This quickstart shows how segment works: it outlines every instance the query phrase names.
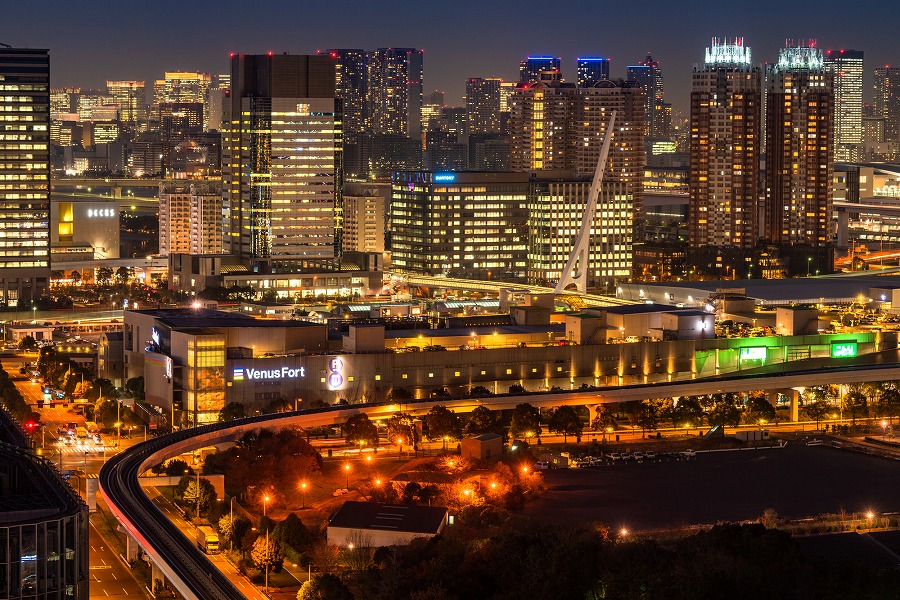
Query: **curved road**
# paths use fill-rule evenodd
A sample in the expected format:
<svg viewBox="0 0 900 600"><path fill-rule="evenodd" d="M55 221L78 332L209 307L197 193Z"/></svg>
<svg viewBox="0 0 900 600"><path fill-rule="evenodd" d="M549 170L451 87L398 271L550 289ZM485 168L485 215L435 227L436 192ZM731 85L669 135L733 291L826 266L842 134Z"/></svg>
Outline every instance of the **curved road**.
<svg viewBox="0 0 900 600"><path fill-rule="evenodd" d="M246 433L264 427L278 428L288 426L316 427L340 424L354 414L361 413L383 418L401 411L421 415L437 404L464 412L482 404L492 409L512 408L521 401L542 407L565 404L582 405L666 396L708 393L708 388L730 391L782 388L823 382L826 373L831 384L900 379L900 364L892 361L887 363L731 376L664 383L585 390L448 400L436 399L409 402L338 406L240 419L173 433L141 443L109 459L100 472L100 487L108 505L123 527L186 599L243 599L243 595L175 525L156 506L142 490L138 478L147 469L173 456L212 444L237 440Z"/></svg>

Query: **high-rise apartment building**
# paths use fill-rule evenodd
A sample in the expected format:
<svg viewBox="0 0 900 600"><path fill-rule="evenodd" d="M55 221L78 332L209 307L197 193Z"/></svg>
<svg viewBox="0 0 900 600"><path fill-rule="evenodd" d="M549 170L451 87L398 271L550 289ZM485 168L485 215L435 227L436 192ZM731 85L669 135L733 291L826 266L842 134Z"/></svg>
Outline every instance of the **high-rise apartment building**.
<svg viewBox="0 0 900 600"><path fill-rule="evenodd" d="M561 59L557 57L547 56L530 56L520 62L519 71L519 84L527 84L531 82L540 81L546 78L555 79L559 79L561 72Z"/></svg>
<svg viewBox="0 0 900 600"><path fill-rule="evenodd" d="M782 48L767 89L766 204L765 238L768 242L781 246L826 247L830 242L832 177L834 96L833 77L824 63L822 52L811 43Z"/></svg>
<svg viewBox="0 0 900 600"><path fill-rule="evenodd" d="M3 119L0 123L0 296L0 301L9 306L30 306L46 289L49 276L49 196L50 60L48 50L8 48L0 46L0 113Z"/></svg>
<svg viewBox="0 0 900 600"><path fill-rule="evenodd" d="M645 92L645 135L651 140L667 139L671 137L671 106L665 103L664 98L663 76L658 63L649 53L644 60L636 65L627 66L627 80L639 83Z"/></svg>
<svg viewBox="0 0 900 600"><path fill-rule="evenodd" d="M314 261L333 258L337 249L340 207L342 138L339 102L335 98L334 61L328 56L270 55L233 55L231 61L231 87L228 125L223 130L223 210L225 223L226 251L239 255L257 272L293 272Z"/></svg>
<svg viewBox="0 0 900 600"><path fill-rule="evenodd" d="M501 124L500 119L500 87L502 80L498 78L469 78L466 83L466 97L467 133L471 134L492 133L499 133Z"/></svg>
<svg viewBox="0 0 900 600"><path fill-rule="evenodd" d="M168 182L160 185L159 198L159 220L160 224L159 241L160 255L165 256L172 254L221 254L223 250L222 245L222 203L221 188L218 183L208 182Z"/></svg>
<svg viewBox="0 0 900 600"><path fill-rule="evenodd" d="M760 129L761 69L751 63L751 48L744 45L742 37L734 40L713 39L711 46L706 49L704 65L694 67L692 78L690 129L689 218L689 241L693 249L732 247L742 249L752 248L758 240L759 136Z"/></svg>
<svg viewBox="0 0 900 600"><path fill-rule="evenodd" d="M367 77L371 132L375 134L396 134L419 140L421 132L421 112L423 100L423 50L411 48L381 48L368 53Z"/></svg>
<svg viewBox="0 0 900 600"><path fill-rule="evenodd" d="M345 144L356 144L360 134L369 128L369 115L367 103L368 78L367 67L367 53L361 49L329 49L323 53L335 60L335 92L342 104L343 127Z"/></svg>
<svg viewBox="0 0 900 600"><path fill-rule="evenodd" d="M834 95L834 146L835 160L845 162L858 160L858 154L862 141L864 51L844 50L827 50L824 59L824 65L833 77Z"/></svg>
<svg viewBox="0 0 900 600"><path fill-rule="evenodd" d="M608 58L600 57L579 57L577 60L577 84L581 87L590 87L602 81L609 79L609 70L610 62Z"/></svg>
<svg viewBox="0 0 900 600"><path fill-rule="evenodd" d="M609 79L589 88L556 82L551 85L540 83L519 86L512 99L510 122L511 151L510 168L514 171L547 170L559 169L575 171L576 177L589 178L593 176L612 111L616 111L615 131L604 177L608 181L619 181L626 185L626 193L633 197L635 220L639 221L643 211L642 194L642 180L646 157L644 146L644 107L643 92L637 83Z"/></svg>
<svg viewBox="0 0 900 600"><path fill-rule="evenodd" d="M230 74L220 74L214 76L208 92L208 99L206 109L206 118L205 129L208 131L219 131L222 125L225 100L230 88Z"/></svg>
<svg viewBox="0 0 900 600"><path fill-rule="evenodd" d="M145 97L145 81L107 81L107 94L111 98L113 103L119 105L120 113L120 120L124 123L134 124L146 118Z"/></svg>
<svg viewBox="0 0 900 600"><path fill-rule="evenodd" d="M345 194L343 198L343 225L342 246L344 252L383 253L385 249L385 225L386 221L385 206L385 197L374 190L363 190L364 194Z"/></svg>
<svg viewBox="0 0 900 600"><path fill-rule="evenodd" d="M896 143L900 142L900 67L891 67L887 65L875 69L874 78L874 94L873 101L874 117L880 117L885 119L885 141Z"/></svg>

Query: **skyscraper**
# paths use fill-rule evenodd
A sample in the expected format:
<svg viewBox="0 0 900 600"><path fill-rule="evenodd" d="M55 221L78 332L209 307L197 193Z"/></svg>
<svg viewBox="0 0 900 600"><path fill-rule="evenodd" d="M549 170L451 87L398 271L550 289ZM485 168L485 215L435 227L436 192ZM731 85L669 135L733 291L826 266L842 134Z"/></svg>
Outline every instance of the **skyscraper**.
<svg viewBox="0 0 900 600"><path fill-rule="evenodd" d="M124 123L134 124L146 118L145 101L145 82L141 81L107 81L107 93L115 104L119 105L119 118Z"/></svg>
<svg viewBox="0 0 900 600"><path fill-rule="evenodd" d="M343 127L345 143L350 144L356 144L360 133L364 132L368 127L369 114L367 108L367 53L361 49L329 49L324 52L335 61L335 92L342 104Z"/></svg>
<svg viewBox="0 0 900 600"><path fill-rule="evenodd" d="M759 235L757 208L759 177L759 147L761 83L761 69L751 63L751 49L744 45L742 37L734 40L713 39L711 46L706 49L704 66L694 66L692 80L690 128L689 223L689 241L694 249L732 247L742 249L753 248Z"/></svg>
<svg viewBox="0 0 900 600"><path fill-rule="evenodd" d="M885 118L885 141L896 143L900 140L900 67L892 67L886 65L875 69L874 80L874 116Z"/></svg>
<svg viewBox="0 0 900 600"><path fill-rule="evenodd" d="M225 222L225 248L245 259L256 272L290 272L300 269L310 261L333 258L338 237L341 165L341 116L335 98L334 60L327 56L270 55L233 55L231 60L230 120L223 134L223 210Z"/></svg>
<svg viewBox="0 0 900 600"><path fill-rule="evenodd" d="M500 133L500 87L502 80L498 78L478 78L469 78L466 83L466 99L467 133L471 134L490 133Z"/></svg>
<svg viewBox="0 0 900 600"><path fill-rule="evenodd" d="M822 52L811 43L782 48L768 85L767 113L766 184L767 189L765 235L767 241L782 246L824 247L830 242L832 167L834 144L832 129L834 102L833 78L823 60ZM830 270L832 265L821 265L817 259L816 268Z"/></svg>
<svg viewBox="0 0 900 600"><path fill-rule="evenodd" d="M531 56L520 62L519 71L520 75L519 80L519 84L527 84L534 81L542 81L542 74L548 75L553 79L558 79L561 72L561 61L559 57L545 56Z"/></svg>
<svg viewBox="0 0 900 600"><path fill-rule="evenodd" d="M824 59L824 66L833 75L834 95L834 143L835 161L857 161L862 138L864 53L858 50L841 50L828 50Z"/></svg>
<svg viewBox="0 0 900 600"><path fill-rule="evenodd" d="M368 91L371 131L375 134L397 134L418 140L421 133L421 111L423 100L423 51L412 48L381 48L368 53Z"/></svg>
<svg viewBox="0 0 900 600"><path fill-rule="evenodd" d="M183 103L202 104L204 113L202 123L205 128L209 121L209 91L211 84L211 77L208 73L190 72L182 72L165 72L163 79L154 81L154 110L159 117L160 105L166 103Z"/></svg>
<svg viewBox="0 0 900 600"><path fill-rule="evenodd" d="M671 136L670 127L671 119L667 111L671 107L664 102L663 76L658 64L649 53L643 62L627 67L627 80L638 82L645 91L645 135L650 139L667 139Z"/></svg>
<svg viewBox="0 0 900 600"><path fill-rule="evenodd" d="M49 276L49 196L50 62L48 50L8 48L0 46L0 114L4 115L0 127L0 197L0 294L5 305L30 308L32 302L46 290Z"/></svg>
<svg viewBox="0 0 900 600"><path fill-rule="evenodd" d="M577 60L577 84L581 87L590 87L601 81L609 79L609 67L610 63L608 58L598 57L579 57Z"/></svg>

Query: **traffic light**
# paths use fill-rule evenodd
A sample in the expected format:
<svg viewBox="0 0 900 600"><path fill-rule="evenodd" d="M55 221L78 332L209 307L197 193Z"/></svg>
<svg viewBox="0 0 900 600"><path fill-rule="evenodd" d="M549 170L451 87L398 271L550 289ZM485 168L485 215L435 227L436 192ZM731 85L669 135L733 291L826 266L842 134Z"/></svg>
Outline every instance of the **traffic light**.
<svg viewBox="0 0 900 600"><path fill-rule="evenodd" d="M29 433L33 432L37 425L34 421L30 420L25 423L25 426Z"/></svg>

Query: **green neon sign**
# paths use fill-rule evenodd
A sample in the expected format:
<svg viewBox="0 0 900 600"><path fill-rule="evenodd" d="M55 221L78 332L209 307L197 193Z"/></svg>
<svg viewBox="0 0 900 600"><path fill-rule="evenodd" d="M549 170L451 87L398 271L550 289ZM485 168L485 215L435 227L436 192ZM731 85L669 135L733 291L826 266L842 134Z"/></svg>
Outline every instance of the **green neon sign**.
<svg viewBox="0 0 900 600"><path fill-rule="evenodd" d="M766 360L766 347L745 347L740 349L740 360Z"/></svg>
<svg viewBox="0 0 900 600"><path fill-rule="evenodd" d="M858 344L855 342L833 342L831 345L831 358L845 358L856 357L858 353Z"/></svg>

